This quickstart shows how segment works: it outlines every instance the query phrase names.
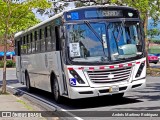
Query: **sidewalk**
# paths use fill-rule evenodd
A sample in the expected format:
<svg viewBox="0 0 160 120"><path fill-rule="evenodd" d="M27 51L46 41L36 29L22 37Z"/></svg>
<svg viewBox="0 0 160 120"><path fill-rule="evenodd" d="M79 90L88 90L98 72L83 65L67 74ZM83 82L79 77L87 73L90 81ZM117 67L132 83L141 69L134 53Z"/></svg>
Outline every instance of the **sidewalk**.
<svg viewBox="0 0 160 120"><path fill-rule="evenodd" d="M2 112L5 111L9 112L12 111L10 112L17 111L21 112L24 111L41 111L35 106L33 106L29 104L25 101L22 100L15 96L11 94L8 94L4 95L0 94L0 116L2 116ZM46 120L46 118L40 117L34 117L36 118L32 117L29 118L25 117L0 117L0 120L23 120L21 119L26 120Z"/></svg>

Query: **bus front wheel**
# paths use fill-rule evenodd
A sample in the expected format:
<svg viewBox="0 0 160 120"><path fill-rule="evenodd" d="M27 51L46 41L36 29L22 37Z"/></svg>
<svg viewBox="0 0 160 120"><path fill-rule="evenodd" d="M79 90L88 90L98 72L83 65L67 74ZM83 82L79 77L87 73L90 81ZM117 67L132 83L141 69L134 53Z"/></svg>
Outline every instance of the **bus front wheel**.
<svg viewBox="0 0 160 120"><path fill-rule="evenodd" d="M52 89L52 93L54 98L57 103L60 103L61 102L61 98L59 88L58 81L56 80L54 80Z"/></svg>

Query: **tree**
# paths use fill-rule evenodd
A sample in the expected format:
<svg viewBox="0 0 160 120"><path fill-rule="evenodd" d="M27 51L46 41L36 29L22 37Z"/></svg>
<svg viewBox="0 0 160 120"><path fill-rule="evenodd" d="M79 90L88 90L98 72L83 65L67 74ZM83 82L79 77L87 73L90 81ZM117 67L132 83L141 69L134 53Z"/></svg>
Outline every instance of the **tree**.
<svg viewBox="0 0 160 120"><path fill-rule="evenodd" d="M32 13L32 9L34 8L41 9L45 9L51 7L47 0L38 0L38 3L37 0L4 0L0 0L0 34L3 38L4 50L4 61L3 76L3 80L2 93L6 93L6 60L7 44L7 40L11 38L13 35L15 33L21 30L23 30L36 24L39 22L35 17L36 16Z"/></svg>
<svg viewBox="0 0 160 120"><path fill-rule="evenodd" d="M151 41L155 36L159 36L160 34L160 30L156 28L154 28L149 30L148 29L147 34L150 38Z"/></svg>
<svg viewBox="0 0 160 120"><path fill-rule="evenodd" d="M160 41L158 40L153 40L153 38L160 35L160 30L156 29L158 28L154 28L147 31L148 38L149 36L148 44L147 48L149 49L150 42L153 41L155 43L159 44Z"/></svg>
<svg viewBox="0 0 160 120"><path fill-rule="evenodd" d="M64 0L52 0L51 4L52 2L52 7L48 9L44 10L45 9L37 9L37 13L38 11L42 16L44 14L49 16L47 17L51 17L58 13L62 12L65 8L66 7L70 4L67 2L62 1Z"/></svg>
<svg viewBox="0 0 160 120"><path fill-rule="evenodd" d="M78 1L79 0L75 1L75 5L76 7L89 6L94 5L107 4L111 4L111 0L82 0Z"/></svg>

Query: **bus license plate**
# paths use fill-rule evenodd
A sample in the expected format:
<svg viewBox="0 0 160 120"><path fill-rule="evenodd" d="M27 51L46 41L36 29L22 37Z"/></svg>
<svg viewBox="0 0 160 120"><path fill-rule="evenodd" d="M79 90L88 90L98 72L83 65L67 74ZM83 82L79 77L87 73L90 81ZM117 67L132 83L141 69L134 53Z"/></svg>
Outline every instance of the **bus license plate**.
<svg viewBox="0 0 160 120"><path fill-rule="evenodd" d="M113 93L118 92L119 92L119 86L111 86L109 90L109 92Z"/></svg>

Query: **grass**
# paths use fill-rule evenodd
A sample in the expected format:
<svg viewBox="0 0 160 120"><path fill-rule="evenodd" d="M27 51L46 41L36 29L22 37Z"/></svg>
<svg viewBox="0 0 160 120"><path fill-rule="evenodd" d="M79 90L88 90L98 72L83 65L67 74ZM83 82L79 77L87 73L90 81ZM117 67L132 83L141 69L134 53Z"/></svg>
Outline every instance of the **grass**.
<svg viewBox="0 0 160 120"><path fill-rule="evenodd" d="M0 89L0 95L9 95L11 94L7 92L3 93L2 92Z"/></svg>
<svg viewBox="0 0 160 120"><path fill-rule="evenodd" d="M25 108L31 111L34 111L34 109L25 102L21 100L18 100L16 101L24 105Z"/></svg>
<svg viewBox="0 0 160 120"><path fill-rule="evenodd" d="M160 69L158 68L147 68L147 75L152 76L160 76Z"/></svg>

